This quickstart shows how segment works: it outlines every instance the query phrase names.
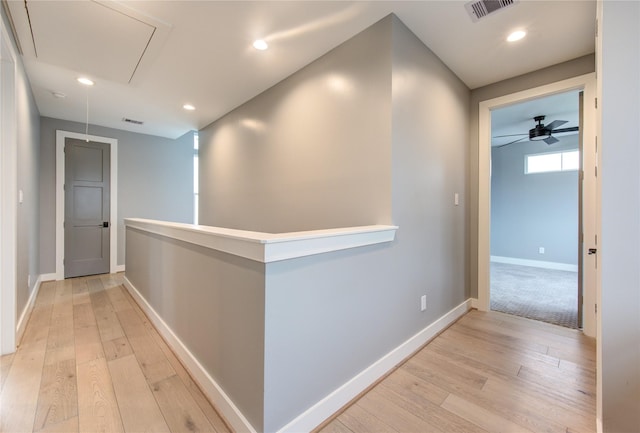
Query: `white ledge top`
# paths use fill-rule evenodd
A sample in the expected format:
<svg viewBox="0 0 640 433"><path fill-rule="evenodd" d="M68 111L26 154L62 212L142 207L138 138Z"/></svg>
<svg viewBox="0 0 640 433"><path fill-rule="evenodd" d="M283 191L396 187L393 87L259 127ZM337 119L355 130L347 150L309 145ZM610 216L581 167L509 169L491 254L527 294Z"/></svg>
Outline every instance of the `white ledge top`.
<svg viewBox="0 0 640 433"><path fill-rule="evenodd" d="M384 225L376 225L282 233L267 233L198 225L133 218L129 218L125 220L125 226L175 239L265 263L330 252L393 241L398 226Z"/></svg>

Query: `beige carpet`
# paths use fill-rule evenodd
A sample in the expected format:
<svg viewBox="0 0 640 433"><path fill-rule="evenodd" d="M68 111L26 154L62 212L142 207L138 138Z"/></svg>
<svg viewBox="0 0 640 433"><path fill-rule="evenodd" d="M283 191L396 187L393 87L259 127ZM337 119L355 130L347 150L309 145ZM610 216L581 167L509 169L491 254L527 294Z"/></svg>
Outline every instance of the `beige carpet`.
<svg viewBox="0 0 640 433"><path fill-rule="evenodd" d="M577 308L577 272L563 271L499 263L491 263L491 309L496 311L546 322L574 329L578 327Z"/></svg>

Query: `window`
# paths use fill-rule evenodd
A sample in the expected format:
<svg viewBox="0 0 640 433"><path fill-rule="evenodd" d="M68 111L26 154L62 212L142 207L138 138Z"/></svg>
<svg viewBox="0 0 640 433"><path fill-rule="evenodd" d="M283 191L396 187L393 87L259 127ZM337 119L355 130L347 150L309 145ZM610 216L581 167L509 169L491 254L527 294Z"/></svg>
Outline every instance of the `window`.
<svg viewBox="0 0 640 433"><path fill-rule="evenodd" d="M579 169L579 151L576 150L552 153L532 154L525 156L525 174L566 171L573 171Z"/></svg>
<svg viewBox="0 0 640 433"><path fill-rule="evenodd" d="M194 224L198 225L199 191L199 184L198 182L199 172L198 168L199 164L198 149L199 151L199 142L198 133L194 131Z"/></svg>

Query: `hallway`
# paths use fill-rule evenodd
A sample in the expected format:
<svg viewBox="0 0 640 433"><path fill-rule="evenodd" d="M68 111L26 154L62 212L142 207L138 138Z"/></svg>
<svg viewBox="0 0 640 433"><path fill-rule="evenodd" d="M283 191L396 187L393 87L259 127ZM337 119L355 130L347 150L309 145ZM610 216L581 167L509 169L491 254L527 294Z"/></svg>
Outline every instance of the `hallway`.
<svg viewBox="0 0 640 433"><path fill-rule="evenodd" d="M183 367L123 287L118 273L43 283L19 350L14 355L2 356L0 410L0 431L7 433L44 432L137 432L142 431L165 432L229 432L228 428Z"/></svg>
<svg viewBox="0 0 640 433"><path fill-rule="evenodd" d="M0 381L0 431L7 433L44 432L230 432L225 423L121 284L121 273L43 283L21 345L16 353L1 358ZM485 313L472 310L446 330L335 417L320 428L322 432L361 433L374 431L387 432L495 432L595 432L595 342L577 331L494 312Z"/></svg>

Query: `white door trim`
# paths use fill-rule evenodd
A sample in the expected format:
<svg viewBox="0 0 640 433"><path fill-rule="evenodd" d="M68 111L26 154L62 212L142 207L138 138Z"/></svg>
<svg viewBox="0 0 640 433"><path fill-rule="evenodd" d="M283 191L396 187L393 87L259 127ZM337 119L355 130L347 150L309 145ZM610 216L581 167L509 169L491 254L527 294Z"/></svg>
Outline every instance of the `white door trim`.
<svg viewBox="0 0 640 433"><path fill-rule="evenodd" d="M117 272L117 251L118 247L117 242L118 237L117 234L118 225L117 216L117 148L118 140L116 139L59 130L56 131L56 280L64 280L64 225L65 205L64 194L65 166L64 147L66 138L70 138L100 142L110 144L110 247L110 272L113 273Z"/></svg>
<svg viewBox="0 0 640 433"><path fill-rule="evenodd" d="M14 352L16 348L17 318L16 292L17 288L16 270L17 262L17 173L17 127L16 80L17 74L16 55L3 22L0 20L0 57L3 65L0 71L2 75L0 94L0 149L2 153L0 159L0 217L0 354L6 354ZM6 57L1 54L6 53Z"/></svg>
<svg viewBox="0 0 640 433"><path fill-rule="evenodd" d="M596 117L595 108L590 101L594 101L596 94L596 77L594 72L580 76L511 94L479 102L479 139L478 186L478 309L488 311L490 307L489 280L490 260L490 162L491 154L490 150L491 134L491 111L511 104L567 91L580 89L584 91L584 117L592 120L584 122L584 129L583 134L585 146L585 156L588 149L595 148L596 124ZM585 277L584 295L584 307L583 328L586 335L596 337L596 315L592 314L595 309L597 287L595 283L596 279L589 281ZM597 227L590 227L598 233ZM585 251L589 248L585 245Z"/></svg>

